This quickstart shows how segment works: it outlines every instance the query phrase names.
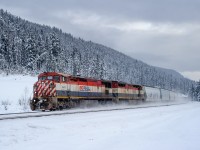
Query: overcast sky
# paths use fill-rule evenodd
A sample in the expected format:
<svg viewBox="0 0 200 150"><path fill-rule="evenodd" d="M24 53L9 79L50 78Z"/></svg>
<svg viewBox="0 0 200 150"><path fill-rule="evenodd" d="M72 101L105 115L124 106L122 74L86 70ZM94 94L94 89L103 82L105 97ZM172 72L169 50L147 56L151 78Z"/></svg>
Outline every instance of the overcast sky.
<svg viewBox="0 0 200 150"><path fill-rule="evenodd" d="M132 57L143 61L151 65L157 66L165 68L173 69L194 80L200 80L200 67L199 63L200 57L200 0L0 0L0 8L8 11L15 15L33 22L53 26L60 28L65 32L70 33L76 37L80 37L86 40L90 40L107 46L124 53Z"/></svg>

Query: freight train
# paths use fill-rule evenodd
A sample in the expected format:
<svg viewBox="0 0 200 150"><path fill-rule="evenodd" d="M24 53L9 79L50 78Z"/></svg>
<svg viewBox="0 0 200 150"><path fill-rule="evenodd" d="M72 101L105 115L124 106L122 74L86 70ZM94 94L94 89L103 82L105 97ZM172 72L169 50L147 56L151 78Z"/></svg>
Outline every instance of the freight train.
<svg viewBox="0 0 200 150"><path fill-rule="evenodd" d="M83 103L87 101L91 102L106 103L110 102L113 103L118 103L124 101L128 102L141 101L151 100L151 95L145 90L145 86L133 84L129 84L122 82L105 80L101 80L70 75L61 73L53 72L45 72L38 75L38 81L34 84L33 91L33 97L30 102L31 110L54 110L74 107ZM157 92L157 99L164 99L161 89L159 95ZM174 95L172 96L165 99L172 99ZM156 99L154 96L152 99Z"/></svg>

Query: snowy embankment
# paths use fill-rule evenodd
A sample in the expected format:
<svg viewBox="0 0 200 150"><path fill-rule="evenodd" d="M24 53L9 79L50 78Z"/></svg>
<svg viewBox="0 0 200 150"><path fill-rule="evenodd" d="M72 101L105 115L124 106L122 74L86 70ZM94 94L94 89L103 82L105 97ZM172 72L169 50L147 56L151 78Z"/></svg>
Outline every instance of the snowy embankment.
<svg viewBox="0 0 200 150"><path fill-rule="evenodd" d="M13 149L28 150L41 150L46 149L50 150L59 149L88 150L134 150L199 150L200 148L199 142L200 132L199 128L200 124L200 103L196 102L191 102L186 104L166 107L162 107L127 110L120 111L104 112L82 114L66 115L34 118L11 120L0 121L0 149L13 150Z"/></svg>
<svg viewBox="0 0 200 150"><path fill-rule="evenodd" d="M0 113L9 113L26 111L30 111L30 109L27 104L28 102L28 100L32 95L34 81L35 83L37 79L37 77L35 77L24 75L26 76L20 75L10 75L8 76L0 74L0 84L1 82L0 89Z"/></svg>

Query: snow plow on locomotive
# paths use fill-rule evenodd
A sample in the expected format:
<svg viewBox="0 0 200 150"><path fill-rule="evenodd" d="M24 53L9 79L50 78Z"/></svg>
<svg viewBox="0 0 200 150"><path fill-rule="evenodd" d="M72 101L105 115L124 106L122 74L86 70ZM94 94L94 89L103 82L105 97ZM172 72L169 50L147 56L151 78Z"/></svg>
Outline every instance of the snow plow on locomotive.
<svg viewBox="0 0 200 150"><path fill-rule="evenodd" d="M34 84L33 93L33 98L30 102L30 106L32 110L52 110L75 107L83 102L88 101L109 102L117 103L121 101L135 101L133 100L146 101L146 94L144 86L138 85L134 85L116 81L99 80L77 76L75 76L54 72L43 72L38 77L38 81Z"/></svg>

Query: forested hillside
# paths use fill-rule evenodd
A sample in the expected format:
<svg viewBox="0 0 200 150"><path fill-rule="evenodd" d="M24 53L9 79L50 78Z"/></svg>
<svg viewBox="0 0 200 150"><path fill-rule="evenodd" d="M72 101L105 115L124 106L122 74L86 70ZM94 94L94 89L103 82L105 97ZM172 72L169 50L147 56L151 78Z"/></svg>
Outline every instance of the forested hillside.
<svg viewBox="0 0 200 150"><path fill-rule="evenodd" d="M185 78L175 71L151 66L140 61L127 56L119 52L105 46L88 41L84 41L83 39L73 37L71 34L63 33L62 30L56 28L29 22L18 17L12 15L4 10L0 10L0 72L5 72L9 74L14 73L20 73L37 74L46 71L57 71L75 75L79 74L82 76L105 79L122 81L130 83L141 84L151 86L158 86L166 89L182 91L182 92L187 93L195 82Z"/></svg>

